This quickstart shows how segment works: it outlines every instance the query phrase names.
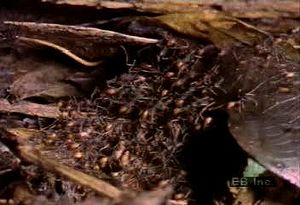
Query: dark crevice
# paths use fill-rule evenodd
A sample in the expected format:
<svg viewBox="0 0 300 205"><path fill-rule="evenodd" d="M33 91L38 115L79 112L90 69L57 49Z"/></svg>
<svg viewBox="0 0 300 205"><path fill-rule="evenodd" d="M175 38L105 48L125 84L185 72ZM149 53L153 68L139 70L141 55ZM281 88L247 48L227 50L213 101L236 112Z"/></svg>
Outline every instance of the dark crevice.
<svg viewBox="0 0 300 205"><path fill-rule="evenodd" d="M189 182L193 190L193 197L199 202L195 204L201 203L206 205L213 204L213 199L217 199L226 194L230 196L227 184L227 182L231 177L240 175L247 163L247 155L238 145L229 131L227 124L228 114L224 111L215 111L207 114L207 115L213 118L212 124L203 131L193 133L188 140L182 153L182 163L186 170ZM232 204L232 202L228 202L228 204Z"/></svg>

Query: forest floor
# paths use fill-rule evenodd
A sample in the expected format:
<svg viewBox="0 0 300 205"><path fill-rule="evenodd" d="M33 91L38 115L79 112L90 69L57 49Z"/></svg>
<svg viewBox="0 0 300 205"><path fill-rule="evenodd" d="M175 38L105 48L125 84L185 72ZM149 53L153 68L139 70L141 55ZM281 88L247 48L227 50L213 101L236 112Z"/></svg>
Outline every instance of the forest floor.
<svg viewBox="0 0 300 205"><path fill-rule="evenodd" d="M14 0L0 2L0 204L48 205L89 204L158 205L162 204L175 205L194 204L213 205L295 205L300 203L299 185L300 174L288 173L297 161L297 144L286 145L283 150L293 150L295 160L283 167L273 165L267 155L283 160L272 145L274 138L261 143L271 143L265 150L249 148L250 140L246 136L253 136L263 123L276 124L278 118L255 119L250 123L243 120L250 116L247 103L256 103L254 114L261 108L272 107L272 102L283 101L287 96L292 100L272 112L282 118L295 118L293 130L299 123L299 94L300 52L299 1L215 1L210 3L203 1L139 1L29 0ZM266 168L263 176L276 180L276 186L233 187L229 184L233 177L245 177L245 168L253 156ZM235 125L242 131L236 132L227 125ZM243 118L236 117L235 110L242 114ZM267 87L263 85L271 80Z"/></svg>

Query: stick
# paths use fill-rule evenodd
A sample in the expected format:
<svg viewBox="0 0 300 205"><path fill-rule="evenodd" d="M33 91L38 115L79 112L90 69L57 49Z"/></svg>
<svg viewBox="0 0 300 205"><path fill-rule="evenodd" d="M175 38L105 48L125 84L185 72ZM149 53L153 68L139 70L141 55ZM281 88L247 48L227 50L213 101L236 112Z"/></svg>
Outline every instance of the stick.
<svg viewBox="0 0 300 205"><path fill-rule="evenodd" d="M50 159L43 155L39 150L35 149L28 145L23 145L18 148L21 157L27 161L32 163L45 169L49 171L54 172L71 180L86 187L90 188L99 194L106 196L113 199L117 199L121 197L122 191L111 185L95 177L91 176L67 166L60 163L56 160Z"/></svg>

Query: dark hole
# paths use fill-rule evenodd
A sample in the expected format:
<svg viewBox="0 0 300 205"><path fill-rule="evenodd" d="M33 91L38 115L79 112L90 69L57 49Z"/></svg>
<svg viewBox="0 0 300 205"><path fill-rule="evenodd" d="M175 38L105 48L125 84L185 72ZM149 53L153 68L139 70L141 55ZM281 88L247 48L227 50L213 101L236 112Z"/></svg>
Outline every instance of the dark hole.
<svg viewBox="0 0 300 205"><path fill-rule="evenodd" d="M0 175L0 188L1 186L0 196L1 198L8 199L12 197L13 191L12 186L13 188L13 183L17 181L22 179L22 177L19 172L19 170L13 170L15 171L8 172Z"/></svg>
<svg viewBox="0 0 300 205"><path fill-rule="evenodd" d="M60 194L58 195L63 195L65 192L63 188L63 185L61 180L60 179L56 179L55 182L55 187L56 193Z"/></svg>
<svg viewBox="0 0 300 205"><path fill-rule="evenodd" d="M48 100L42 97L34 96L35 97L31 97L27 98L27 100L33 102L33 103L42 104L47 104L52 100Z"/></svg>
<svg viewBox="0 0 300 205"><path fill-rule="evenodd" d="M215 111L206 114L207 116L211 116L213 119L212 125L202 131L193 133L188 140L183 150L181 159L188 176L188 180L193 190L193 197L197 201L196 204L203 204L208 205L213 204L213 199L219 199L223 196L228 196L227 204L232 204L232 199L230 199L231 194L229 192L227 185L227 181L233 176L239 176L242 172L247 163L247 155L238 145L229 131L227 124L228 114L224 111Z"/></svg>
<svg viewBox="0 0 300 205"><path fill-rule="evenodd" d="M286 133L288 133L292 131L293 129L291 127L287 127L286 129L285 127L283 131Z"/></svg>

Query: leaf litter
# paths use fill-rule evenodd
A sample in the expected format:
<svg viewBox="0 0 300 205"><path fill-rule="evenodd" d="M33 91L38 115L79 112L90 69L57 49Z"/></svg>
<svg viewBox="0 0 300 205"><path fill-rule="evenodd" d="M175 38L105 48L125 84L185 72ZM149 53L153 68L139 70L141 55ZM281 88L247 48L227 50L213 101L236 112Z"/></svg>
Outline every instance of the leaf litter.
<svg viewBox="0 0 300 205"><path fill-rule="evenodd" d="M22 121L26 120L38 121L36 129L25 129L17 123L11 128L1 126L1 142L19 158L22 164L13 166L0 176L1 180L10 174L17 174L25 184L14 185L15 179L9 179L3 186L0 196L12 203L39 204L84 204L88 203L119 204L213 204L257 203L257 197L269 204L273 203L276 191L282 188L288 193L295 193L277 198L279 204L297 204L297 188L278 178L282 185L277 189L272 189L261 196L250 188L246 189L246 198L230 193L226 185L228 180L237 173L242 174L243 164L247 157L238 145L226 138L226 122L222 121L222 110L227 110L230 103L235 106L239 103L251 102L248 94L256 90L267 77L280 72L273 68L279 68L282 73L297 73L300 65L296 62L297 50L289 51L287 56L281 54L270 35L233 17L213 15L217 11L209 11L205 21L196 14L168 14L156 17L137 17L132 23L120 20L109 22L131 32L125 35L139 35L142 31L146 36L140 39L156 39L159 35L159 40L147 45L141 42L132 46L121 40L126 59L121 61L122 56L108 53L109 59L103 57L93 45L102 45L114 49L113 37L105 43L93 44L97 34L89 38L79 32L68 33L68 29L87 31L95 29L90 28L52 24L20 22L10 22L8 29L11 33L3 33L4 36L10 35L8 46L1 51L17 62L1 60L1 66L16 75L13 80L3 83L6 99L2 99L5 114L0 117L7 121ZM93 71L87 71L85 63L74 64L70 60L77 60L63 51L69 51L82 59L126 62L127 69L120 69L118 64L100 65L92 67ZM80 97L76 97L72 89L84 91L78 85L82 76L88 79L96 73L104 83L90 83ZM56 122L39 121L41 117L48 117L43 108L48 109L49 101L55 104L60 113L52 116ZM295 28L289 32L293 47L299 45L298 32ZM50 53L45 52L41 61L41 53L36 53L37 47L42 51L52 49ZM157 19L172 27L173 31L161 25ZM251 157L258 155L242 146ZM23 43L34 43L30 47L19 44L23 37ZM244 139L236 134L237 141L242 145ZM265 98L259 99L259 105L265 105ZM38 97L47 101L36 101L33 97ZM205 151L205 147L211 147L213 151ZM23 67L24 55L27 62ZM173 17L180 17L176 23ZM291 82L297 86L297 79ZM297 89L288 87L294 93ZM290 85L280 84L280 88ZM14 70L21 67L26 70ZM160 32L151 38L156 31ZM274 35L278 40L282 37ZM60 53L59 57L52 53ZM199 169L195 164L202 165ZM31 105L39 109L34 110ZM18 115L12 113L23 113Z"/></svg>

